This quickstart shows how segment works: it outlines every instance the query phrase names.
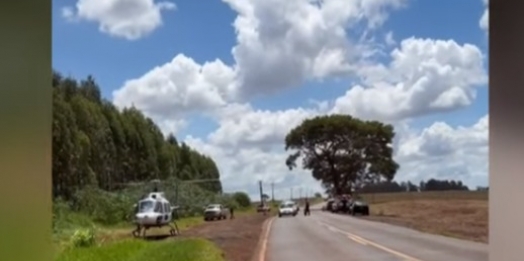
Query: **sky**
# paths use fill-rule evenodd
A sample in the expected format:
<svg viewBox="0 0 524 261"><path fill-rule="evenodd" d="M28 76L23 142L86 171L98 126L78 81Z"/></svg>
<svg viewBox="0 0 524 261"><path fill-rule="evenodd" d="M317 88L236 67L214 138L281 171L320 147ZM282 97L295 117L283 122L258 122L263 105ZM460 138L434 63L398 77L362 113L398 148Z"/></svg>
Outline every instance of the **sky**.
<svg viewBox="0 0 524 261"><path fill-rule="evenodd" d="M244 190L255 198L258 192L258 180L262 180L267 193L273 182L275 198L288 198L293 190L295 196L321 192L322 188L309 172L299 169L289 170L285 165L284 137L290 129L300 124L304 119L326 114L343 113L367 120L379 120L395 126L394 158L401 165L394 180L417 182L431 178L460 180L472 188L488 185L488 20L487 0L351 0L215 0L203 1L179 0L165 1L143 0L87 0L65 1L53 0L53 68L63 74L80 79L92 75L101 87L103 96L120 108L135 106L155 121L166 135L170 133L199 151L212 157L218 165L225 192Z"/></svg>

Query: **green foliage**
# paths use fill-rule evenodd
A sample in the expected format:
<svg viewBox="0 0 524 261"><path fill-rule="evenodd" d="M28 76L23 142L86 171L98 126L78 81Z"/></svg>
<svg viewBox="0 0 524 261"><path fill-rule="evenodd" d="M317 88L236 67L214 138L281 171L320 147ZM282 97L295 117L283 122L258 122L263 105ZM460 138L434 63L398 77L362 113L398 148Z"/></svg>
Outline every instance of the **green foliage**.
<svg viewBox="0 0 524 261"><path fill-rule="evenodd" d="M222 251L211 242L203 239L186 239L174 241L170 240L159 242L149 242L141 240L130 240L120 241L116 243L90 248L73 248L63 251L54 261L126 261L130 260L137 261L166 261L170 260L185 261L224 261L223 255Z"/></svg>
<svg viewBox="0 0 524 261"><path fill-rule="evenodd" d="M125 221L131 221L132 207L136 200L127 194L122 193L108 192L95 187L88 187L75 193L74 201L78 211L84 213L92 218L94 222L106 225L115 225Z"/></svg>
<svg viewBox="0 0 524 261"><path fill-rule="evenodd" d="M399 166L392 158L393 154L392 143L395 134L392 126L376 121L364 121L348 115L327 115L304 120L301 124L290 131L285 138L285 149L295 151L286 159L286 165L291 169L297 167L296 161L302 157L302 164L303 168L311 170L314 178L321 181L328 192L338 194L351 193L351 189L367 183L371 183L383 179L392 180Z"/></svg>
<svg viewBox="0 0 524 261"><path fill-rule="evenodd" d="M233 196L232 196L237 203L238 203L239 207L246 208L251 206L251 200L248 194L244 192L238 192L234 193Z"/></svg>
<svg viewBox="0 0 524 261"><path fill-rule="evenodd" d="M72 211L70 204L59 198L53 203L53 212L52 227L55 234L66 231L71 230L78 228L89 228L94 226L93 220L86 215L76 212Z"/></svg>
<svg viewBox="0 0 524 261"><path fill-rule="evenodd" d="M79 229L74 232L74 233L70 240L70 246L74 248L86 247L90 247L95 245L96 241L96 237L94 229Z"/></svg>
<svg viewBox="0 0 524 261"><path fill-rule="evenodd" d="M67 201L71 201L77 191L92 186L110 192L121 190L121 185L131 182L143 182L155 179L177 178L182 180L201 179L217 179L221 176L215 163L210 157L201 154L184 144L179 144L174 136L170 135L166 138L152 120L135 108L118 109L108 101L102 98L97 84L92 76L79 82L71 78L64 78L57 72L53 72L53 140L53 196L62 198ZM197 184L202 188L218 194L222 191L221 182L217 181Z"/></svg>

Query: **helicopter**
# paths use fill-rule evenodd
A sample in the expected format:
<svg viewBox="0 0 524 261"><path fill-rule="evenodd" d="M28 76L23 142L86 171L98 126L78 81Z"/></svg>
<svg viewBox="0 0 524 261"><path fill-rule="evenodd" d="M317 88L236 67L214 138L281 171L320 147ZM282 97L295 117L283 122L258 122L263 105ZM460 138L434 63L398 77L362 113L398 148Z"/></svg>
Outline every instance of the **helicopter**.
<svg viewBox="0 0 524 261"><path fill-rule="evenodd" d="M173 236L179 235L179 230L173 217L173 213L180 207L176 206L172 206L170 202L166 198L164 192L159 192L157 186L155 186L154 190L141 199L134 205L135 209L135 215L134 224L136 225L136 229L132 231L133 236L137 239L142 233L142 237L146 238L146 232L148 229L153 227L160 228L167 226L170 228L170 235ZM171 225L173 222L174 226Z"/></svg>

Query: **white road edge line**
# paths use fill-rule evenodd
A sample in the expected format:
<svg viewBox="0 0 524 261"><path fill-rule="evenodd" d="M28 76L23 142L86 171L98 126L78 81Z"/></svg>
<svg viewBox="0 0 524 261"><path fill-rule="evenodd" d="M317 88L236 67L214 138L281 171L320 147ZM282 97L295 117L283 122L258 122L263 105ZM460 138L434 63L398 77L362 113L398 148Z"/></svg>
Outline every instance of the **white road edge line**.
<svg viewBox="0 0 524 261"><path fill-rule="evenodd" d="M273 222L275 218L274 217L270 217L266 224L266 230L264 235L263 236L262 246L261 247L258 260L261 261L265 261L266 257L267 248L269 235L270 233L272 222Z"/></svg>

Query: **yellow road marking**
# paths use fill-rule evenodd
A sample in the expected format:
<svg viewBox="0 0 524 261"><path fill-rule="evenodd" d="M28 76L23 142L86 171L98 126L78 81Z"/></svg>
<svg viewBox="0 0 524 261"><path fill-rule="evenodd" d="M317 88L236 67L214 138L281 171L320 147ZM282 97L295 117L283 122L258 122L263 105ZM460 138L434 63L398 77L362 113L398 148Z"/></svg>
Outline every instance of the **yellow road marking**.
<svg viewBox="0 0 524 261"><path fill-rule="evenodd" d="M403 253L397 251L386 247L379 244L363 238L357 235L348 232L337 228L330 225L326 223L322 222L322 224L329 228L330 230L342 233L346 235L349 238L359 243L366 245L370 245L389 253L397 256L402 258L406 261L423 261Z"/></svg>
<svg viewBox="0 0 524 261"><path fill-rule="evenodd" d="M263 235L262 244L259 255L259 261L265 261L265 255L267 251L267 244L271 227L272 221L273 223L274 218L270 218L267 223L265 234Z"/></svg>
<svg viewBox="0 0 524 261"><path fill-rule="evenodd" d="M363 245L367 245L367 244L366 242L361 240L358 238L353 236L347 235L348 238L353 240L354 241Z"/></svg>

